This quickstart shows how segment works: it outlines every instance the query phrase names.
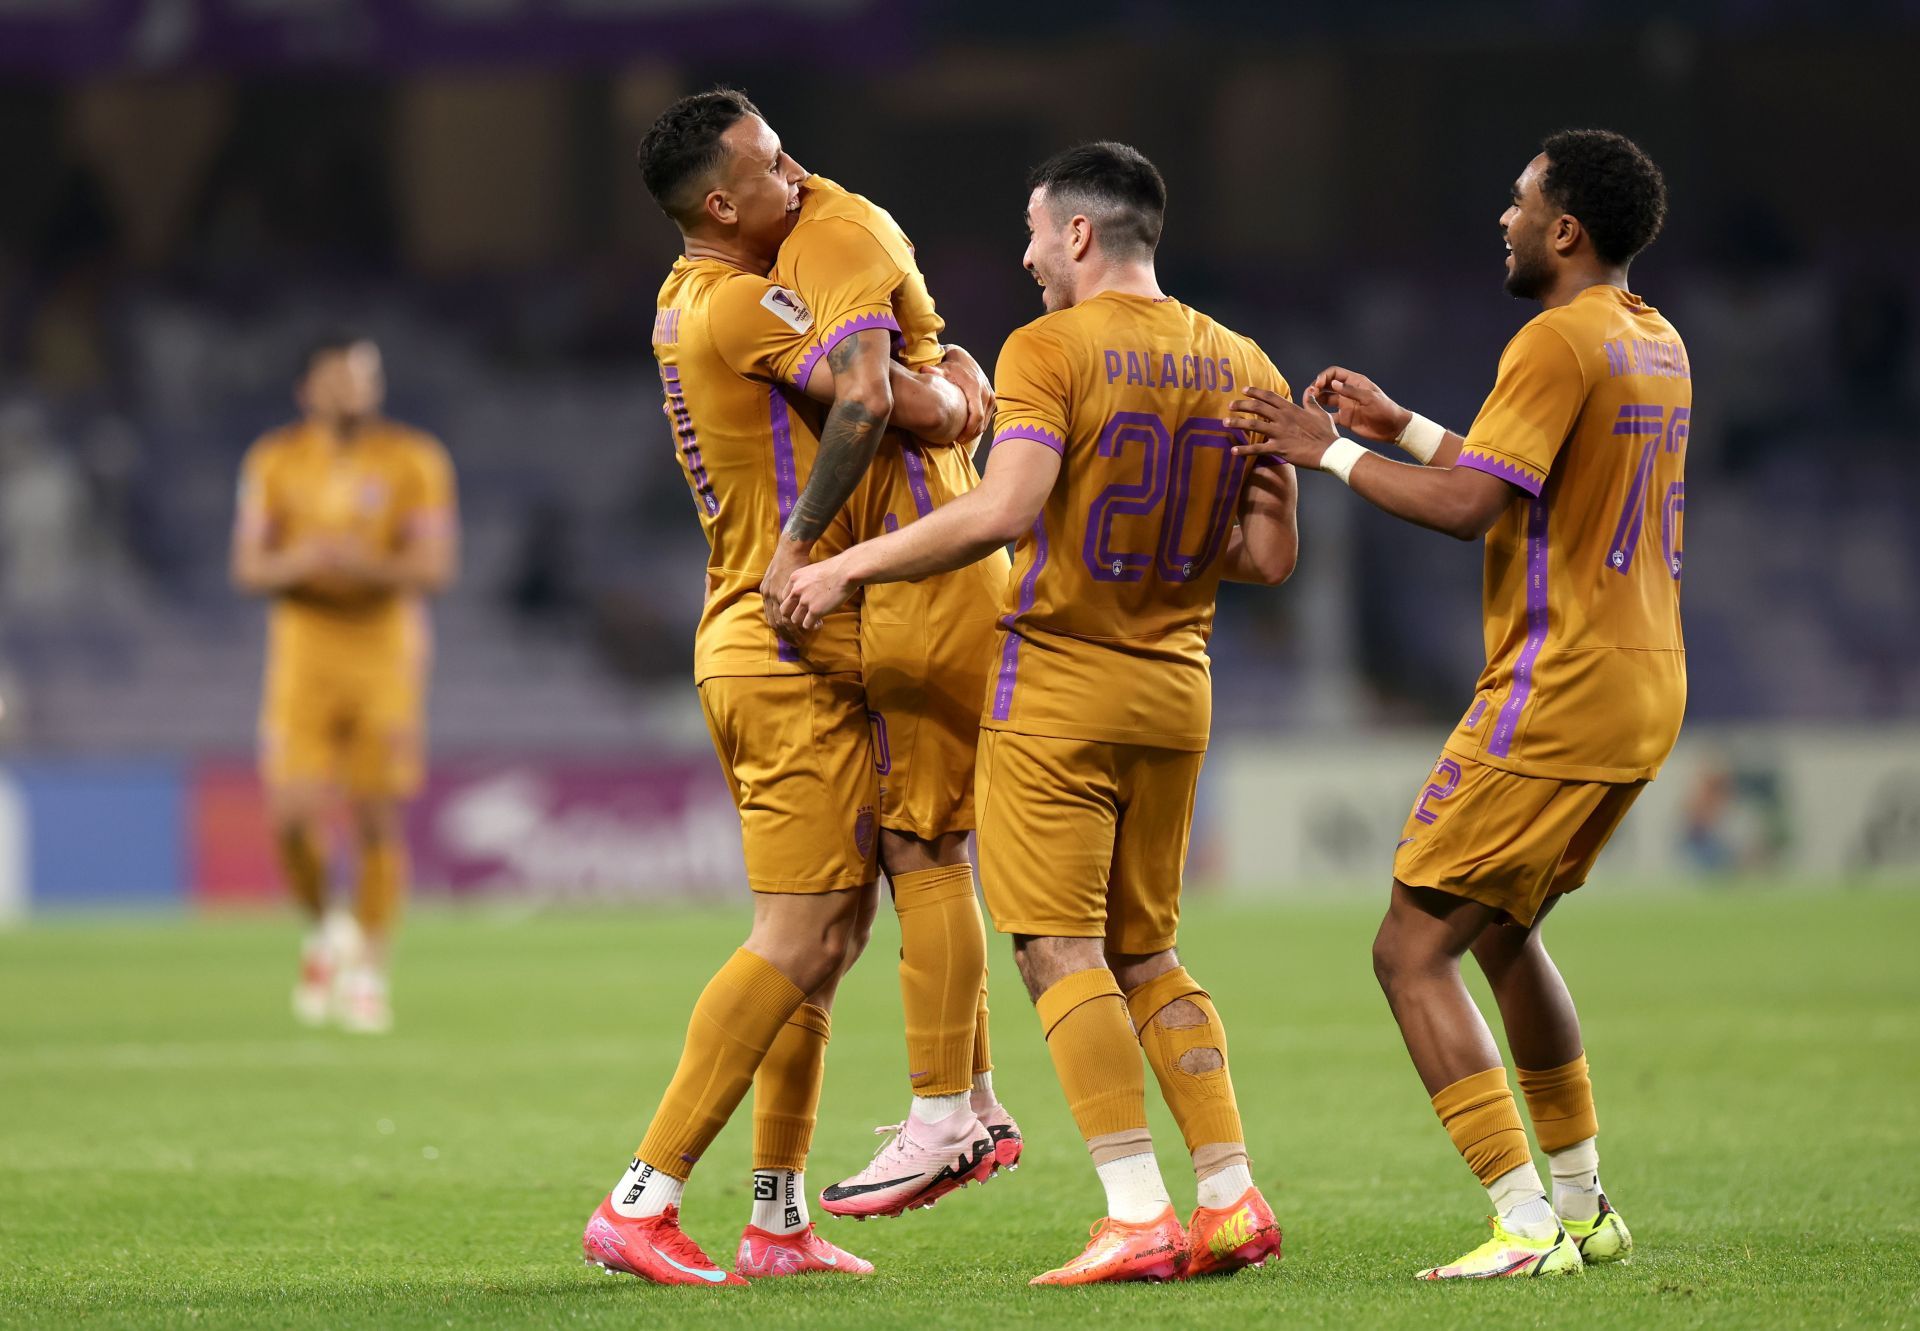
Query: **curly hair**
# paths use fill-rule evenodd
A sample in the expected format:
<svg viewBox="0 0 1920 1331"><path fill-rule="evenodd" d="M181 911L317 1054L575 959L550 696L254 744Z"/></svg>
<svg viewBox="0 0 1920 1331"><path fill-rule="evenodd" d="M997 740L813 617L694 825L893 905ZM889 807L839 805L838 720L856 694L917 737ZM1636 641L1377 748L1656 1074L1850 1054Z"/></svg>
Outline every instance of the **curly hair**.
<svg viewBox="0 0 1920 1331"><path fill-rule="evenodd" d="M1100 140L1061 151L1032 170L1027 181L1029 190L1045 186L1051 206L1085 212L1094 222L1103 244L1119 255L1151 255L1160 238L1167 199L1166 185L1157 168L1141 153L1127 144Z"/></svg>
<svg viewBox="0 0 1920 1331"><path fill-rule="evenodd" d="M698 214L698 201L690 197L692 185L702 181L725 157L720 138L742 118L761 114L742 91L727 87L718 87L682 98L670 105L646 132L636 153L648 191L671 219L686 224Z"/></svg>
<svg viewBox="0 0 1920 1331"><path fill-rule="evenodd" d="M1548 201L1582 223L1599 258L1613 265L1628 262L1655 239L1665 221L1667 206L1666 186L1661 171L1637 144L1619 133L1593 129L1570 129L1550 135L1541 146L1549 165L1541 188Z"/></svg>

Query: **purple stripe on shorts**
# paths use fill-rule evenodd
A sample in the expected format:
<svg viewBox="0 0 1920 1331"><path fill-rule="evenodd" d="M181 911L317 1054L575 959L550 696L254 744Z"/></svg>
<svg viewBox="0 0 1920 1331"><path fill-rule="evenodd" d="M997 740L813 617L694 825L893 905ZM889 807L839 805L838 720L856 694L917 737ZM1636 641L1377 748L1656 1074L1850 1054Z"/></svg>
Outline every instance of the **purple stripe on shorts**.
<svg viewBox="0 0 1920 1331"><path fill-rule="evenodd" d="M1543 487L1542 482L1510 462L1476 450L1463 449L1455 465L1493 475L1507 481L1537 498Z"/></svg>
<svg viewBox="0 0 1920 1331"><path fill-rule="evenodd" d="M1043 427L1034 425L1018 425L1009 427L996 433L991 446L995 446L1008 439L1026 439L1041 443L1064 457L1065 440L1059 435Z"/></svg>
<svg viewBox="0 0 1920 1331"><path fill-rule="evenodd" d="M1033 564L1021 582L1017 608L1013 614L1001 617L1000 624L1006 635L1003 645L992 716L997 720L1008 720L1016 680L1021 639L1015 625L1016 620L1031 610L1035 600L1037 581L1047 561L1049 552L1044 514L1035 523L1032 532L1036 547Z"/></svg>
<svg viewBox="0 0 1920 1331"><path fill-rule="evenodd" d="M1526 599L1528 632L1515 664L1508 696L1499 713L1488 743L1488 752L1499 757L1508 757L1518 722L1532 691L1534 665L1547 637L1549 617L1547 580L1548 574L1548 504L1536 497L1530 502L1527 531Z"/></svg>
<svg viewBox="0 0 1920 1331"><path fill-rule="evenodd" d="M888 330L899 335L899 325L890 312L874 312L850 319L837 326L809 349L793 375L793 384L803 388L815 365L846 337L863 330L877 328Z"/></svg>
<svg viewBox="0 0 1920 1331"><path fill-rule="evenodd" d="M911 444L902 444L902 450L906 474L918 516L924 517L931 513L934 507L927 484L924 458L919 448Z"/></svg>
<svg viewBox="0 0 1920 1331"><path fill-rule="evenodd" d="M778 386L770 386L768 390L773 459L774 463L780 531L784 527L798 498L799 488L787 401ZM777 639L778 660L792 662L800 659L798 651L784 639Z"/></svg>

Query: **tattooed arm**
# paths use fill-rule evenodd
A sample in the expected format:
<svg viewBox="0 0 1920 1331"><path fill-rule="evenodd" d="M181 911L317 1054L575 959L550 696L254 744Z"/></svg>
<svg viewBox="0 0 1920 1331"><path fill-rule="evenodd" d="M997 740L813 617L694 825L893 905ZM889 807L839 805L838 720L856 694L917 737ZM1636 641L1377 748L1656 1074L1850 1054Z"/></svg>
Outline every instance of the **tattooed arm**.
<svg viewBox="0 0 1920 1331"><path fill-rule="evenodd" d="M773 560L760 583L765 612L774 629L790 636L798 631L780 616L779 607L792 573L809 562L813 546L864 476L885 430L893 407L890 374L891 333L885 329L864 329L842 339L828 354L835 385L835 401L822 429L820 445L811 473L789 516Z"/></svg>

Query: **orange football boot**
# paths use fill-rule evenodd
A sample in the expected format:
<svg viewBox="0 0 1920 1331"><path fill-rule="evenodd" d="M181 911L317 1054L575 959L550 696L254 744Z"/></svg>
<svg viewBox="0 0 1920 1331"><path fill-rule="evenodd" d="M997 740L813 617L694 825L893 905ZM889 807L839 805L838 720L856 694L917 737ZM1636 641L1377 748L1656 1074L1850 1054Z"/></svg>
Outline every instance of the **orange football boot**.
<svg viewBox="0 0 1920 1331"><path fill-rule="evenodd" d="M1257 1189L1250 1186L1236 1201L1224 1208L1197 1207L1188 1224L1188 1242L1185 1278L1231 1273L1244 1268L1259 1266L1281 1255L1282 1233L1273 1212Z"/></svg>
<svg viewBox="0 0 1920 1331"><path fill-rule="evenodd" d="M583 1233L582 1244L585 1261L611 1272L624 1272L655 1284L674 1285L744 1286L749 1282L717 1267L679 1226L679 1208L671 1205L657 1215L641 1218L622 1217L613 1210L610 1196L596 1210Z"/></svg>
<svg viewBox="0 0 1920 1331"><path fill-rule="evenodd" d="M1080 1257L1030 1280L1030 1286L1068 1286L1110 1282L1174 1280L1180 1277L1186 1254L1186 1237L1171 1205L1153 1220L1131 1224L1108 1217L1091 1227L1091 1241Z"/></svg>

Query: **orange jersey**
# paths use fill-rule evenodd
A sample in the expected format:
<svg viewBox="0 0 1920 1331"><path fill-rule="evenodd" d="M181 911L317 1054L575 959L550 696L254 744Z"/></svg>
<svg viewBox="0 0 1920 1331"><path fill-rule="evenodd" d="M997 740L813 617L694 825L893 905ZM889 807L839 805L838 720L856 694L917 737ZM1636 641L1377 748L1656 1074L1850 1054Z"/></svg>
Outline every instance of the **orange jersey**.
<svg viewBox="0 0 1920 1331"><path fill-rule="evenodd" d="M1221 570L1219 559L1236 516L1249 461L1229 451L1244 439L1224 424L1229 402L1251 384L1287 394L1286 382L1256 344L1176 301L1107 292L1018 329L1003 346L996 372L996 445L1010 439L1034 440L1062 454L1062 470L1037 523L1016 547L982 725L1037 735L1194 750L1207 746L1212 712L1207 650Z"/></svg>
<svg viewBox="0 0 1920 1331"><path fill-rule="evenodd" d="M1628 781L1652 778L1677 739L1687 696L1680 609L1685 454L1691 415L1691 376L1686 350L1671 324L1636 295L1605 285L1588 288L1566 306L1542 312L1521 329L1502 354L1496 384L1468 434L1458 464L1502 476L1532 497L1509 507L1486 537L1484 604L1487 663L1475 699L1447 746L1488 765L1524 775L1587 781Z"/></svg>
<svg viewBox="0 0 1920 1331"><path fill-rule="evenodd" d="M299 421L265 435L251 447L243 460L239 498L241 524L266 532L273 548L284 548L310 539L356 541L379 553L393 552L411 534L452 524L455 514L454 472L444 448L431 436L390 421L376 420L342 443L311 423ZM321 578L314 586L275 596L269 618L269 655L276 664L294 661L329 668L386 667L420 659L425 647L419 597L411 594L328 589Z"/></svg>
<svg viewBox="0 0 1920 1331"><path fill-rule="evenodd" d="M943 354L938 338L944 327L915 259L912 243L887 211L823 177L813 176L805 183L799 219L781 249L773 277L800 294L816 318L814 342L794 369L793 382L802 386L817 362L850 334L872 327L891 331L895 356L912 369L935 365ZM912 521L979 483L967 448L929 444L898 431L888 431L860 488L848 501L849 517L858 539L870 539ZM868 591L869 603L896 595L882 588Z"/></svg>
<svg viewBox="0 0 1920 1331"><path fill-rule="evenodd" d="M678 458L710 549L707 598L695 637L695 681L714 677L859 670L857 612L838 612L798 651L781 640L766 622L758 583L774 556L779 535L813 463L818 444L810 413L798 410L782 388L811 346L815 320L799 297L787 288L717 260L682 258L676 262L660 292L653 340ZM821 538L821 558L852 543L843 516Z"/></svg>

